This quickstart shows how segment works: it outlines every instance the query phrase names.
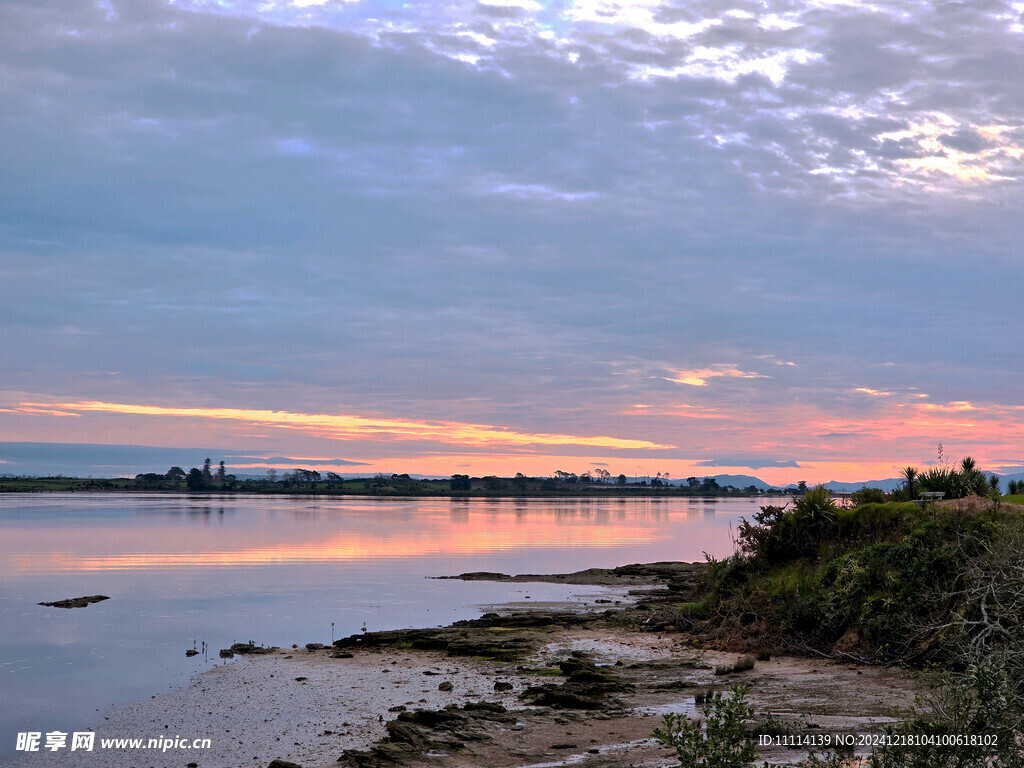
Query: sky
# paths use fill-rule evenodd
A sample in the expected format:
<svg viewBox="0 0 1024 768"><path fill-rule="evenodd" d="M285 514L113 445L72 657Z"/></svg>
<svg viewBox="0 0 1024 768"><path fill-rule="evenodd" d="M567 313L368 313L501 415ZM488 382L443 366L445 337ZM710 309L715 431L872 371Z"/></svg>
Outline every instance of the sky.
<svg viewBox="0 0 1024 768"><path fill-rule="evenodd" d="M23 446L0 454L0 473L20 471L25 443L141 446L138 455L80 464L84 475L148 470L180 449L229 456L236 471L255 472L283 457L323 471L552 475L555 470L688 476L748 472L775 483L892 477L900 466L968 455L993 471L1024 465L1024 398L1020 384L1024 343L1024 2L788 0L439 0L427 3L384 0L5 0L0 9L0 443Z"/></svg>

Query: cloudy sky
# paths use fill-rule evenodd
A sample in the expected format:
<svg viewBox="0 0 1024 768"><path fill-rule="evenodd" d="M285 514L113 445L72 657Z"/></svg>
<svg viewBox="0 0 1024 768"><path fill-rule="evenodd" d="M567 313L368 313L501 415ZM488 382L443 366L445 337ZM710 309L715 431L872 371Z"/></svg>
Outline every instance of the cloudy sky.
<svg viewBox="0 0 1024 768"><path fill-rule="evenodd" d="M0 7L0 432L2 441L218 449L252 467L283 456L316 468L434 473L671 472L672 477L740 471L779 481L892 477L896 466L933 460L940 440L949 458L973 453L985 469L1024 464L1024 263L1024 2L709 0L433 0L6 0Z"/></svg>

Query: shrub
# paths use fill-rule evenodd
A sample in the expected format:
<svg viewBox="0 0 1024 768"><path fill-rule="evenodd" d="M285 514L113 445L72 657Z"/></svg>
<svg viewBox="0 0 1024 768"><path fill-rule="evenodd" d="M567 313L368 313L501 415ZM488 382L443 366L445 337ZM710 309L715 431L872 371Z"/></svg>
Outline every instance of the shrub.
<svg viewBox="0 0 1024 768"><path fill-rule="evenodd" d="M680 768L746 768L752 764L755 758L755 747L746 734L745 725L755 713L745 700L749 690L749 686L735 686L728 698L717 692L708 701L709 706L703 718L691 721L683 715L672 713L665 715L662 726L655 729L653 735L658 741L675 750Z"/></svg>
<svg viewBox="0 0 1024 768"><path fill-rule="evenodd" d="M831 496L831 492L822 485L809 490L801 497L794 499L794 510L797 520L803 523L818 527L823 527L835 522L837 506Z"/></svg>
<svg viewBox="0 0 1024 768"><path fill-rule="evenodd" d="M865 486L850 495L851 502L855 507L870 503L885 503L887 499L885 492L880 489Z"/></svg>

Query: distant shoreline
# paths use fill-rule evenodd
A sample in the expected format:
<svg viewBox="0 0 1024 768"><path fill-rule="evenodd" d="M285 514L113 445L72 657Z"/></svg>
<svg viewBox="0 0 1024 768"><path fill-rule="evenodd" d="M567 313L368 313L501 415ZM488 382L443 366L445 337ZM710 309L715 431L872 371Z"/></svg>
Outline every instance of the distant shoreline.
<svg viewBox="0 0 1024 768"><path fill-rule="evenodd" d="M153 489L129 487L133 480L63 479L59 482L48 482L49 478L25 479L0 480L0 494L17 493L94 493L155 494L201 498L237 497L244 496L436 498L493 499L518 499L583 498L587 499L614 498L618 499L641 498L705 499L758 498L770 499L789 498L793 494L785 492L773 492L723 491L719 493L693 493L677 487L650 488L636 487L620 488L609 486L594 488L575 488L566 490L517 492L476 489L468 491L432 490L412 491L396 490L299 488L279 489L221 489L205 491L182 489Z"/></svg>

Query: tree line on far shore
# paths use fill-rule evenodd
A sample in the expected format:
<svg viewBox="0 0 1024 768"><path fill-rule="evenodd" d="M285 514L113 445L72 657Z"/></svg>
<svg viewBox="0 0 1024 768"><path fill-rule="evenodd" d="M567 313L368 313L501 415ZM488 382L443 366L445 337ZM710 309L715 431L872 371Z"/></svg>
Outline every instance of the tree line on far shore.
<svg viewBox="0 0 1024 768"><path fill-rule="evenodd" d="M187 471L176 465L164 473L143 473L126 482L126 489L152 491L293 493L356 493L392 495L438 495L461 494L502 495L555 495L621 492L655 492L690 496L743 496L784 492L779 489L762 490L753 485L743 488L719 484L714 477L690 477L675 485L671 484L669 473L658 473L654 476L614 476L604 468L578 474L557 469L551 476L531 477L519 472L509 478L492 475L473 477L467 474L455 474L447 478L414 478L405 473L379 473L369 476L345 477L332 471L324 472L300 468L284 471L269 468L262 476L241 478L227 471L224 460L215 465L208 457L201 467L193 467Z"/></svg>

